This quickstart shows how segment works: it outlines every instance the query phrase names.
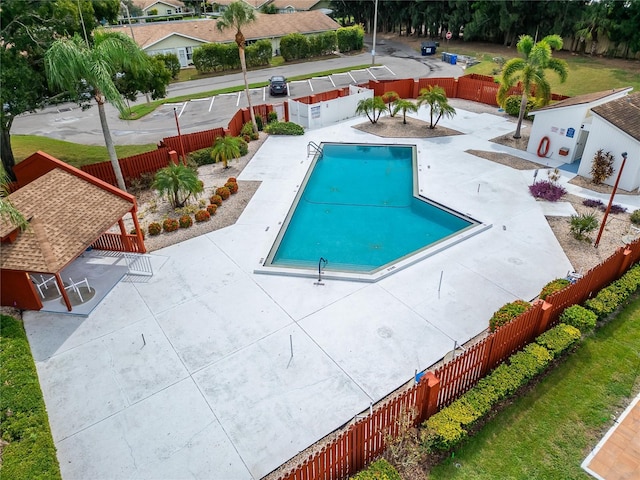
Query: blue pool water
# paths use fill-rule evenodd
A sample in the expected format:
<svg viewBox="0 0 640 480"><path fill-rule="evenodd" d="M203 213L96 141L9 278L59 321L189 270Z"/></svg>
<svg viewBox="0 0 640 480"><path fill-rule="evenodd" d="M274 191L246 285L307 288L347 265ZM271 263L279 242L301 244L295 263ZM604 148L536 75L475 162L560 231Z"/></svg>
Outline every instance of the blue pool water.
<svg viewBox="0 0 640 480"><path fill-rule="evenodd" d="M372 272L466 229L477 223L417 197L414 171L416 160L415 146L332 144L323 143L321 154L317 155L292 207L265 264L280 267L291 267L317 270L320 257L329 261L323 270L354 272Z"/></svg>

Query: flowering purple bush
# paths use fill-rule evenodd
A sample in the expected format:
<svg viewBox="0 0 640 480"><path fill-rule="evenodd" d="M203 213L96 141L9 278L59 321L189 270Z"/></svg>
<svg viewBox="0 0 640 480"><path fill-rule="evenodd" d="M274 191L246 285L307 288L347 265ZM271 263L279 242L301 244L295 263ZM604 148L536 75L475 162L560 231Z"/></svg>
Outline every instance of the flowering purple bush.
<svg viewBox="0 0 640 480"><path fill-rule="evenodd" d="M628 210L624 207L618 204L612 204L610 209L610 213L613 214L623 213L627 211ZM607 209L603 205L602 209L603 211Z"/></svg>
<svg viewBox="0 0 640 480"><path fill-rule="evenodd" d="M531 195L538 198L553 202L559 200L563 195L567 193L565 188L552 182L544 180L536 182L532 185L529 188Z"/></svg>
<svg viewBox="0 0 640 480"><path fill-rule="evenodd" d="M602 201L598 199L585 199L582 203L583 203L583 205L587 207L598 208L603 207L604 205Z"/></svg>

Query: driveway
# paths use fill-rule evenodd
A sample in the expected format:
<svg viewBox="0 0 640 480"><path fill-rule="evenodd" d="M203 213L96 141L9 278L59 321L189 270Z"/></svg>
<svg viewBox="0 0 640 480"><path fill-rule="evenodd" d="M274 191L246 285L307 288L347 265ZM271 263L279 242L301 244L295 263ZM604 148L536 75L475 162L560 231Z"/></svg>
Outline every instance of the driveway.
<svg viewBox="0 0 640 480"><path fill-rule="evenodd" d="M434 363L487 328L490 315L507 301L534 298L547 281L564 276L571 266L545 220L541 205L527 193L533 172L515 170L465 153L469 149L502 150L528 158L526 154L487 141L515 129L513 121L496 115L459 110L455 120L442 120L442 125L465 133L454 137L391 140L417 146L420 189L426 195L493 227L375 283L329 280L319 287L313 279L253 273L267 254L308 167L306 148L309 142L335 141L380 143L382 139L349 127L363 120L356 119L294 137L269 137L238 179L262 181L261 185L236 224L153 253L154 275L147 283L119 283L88 318L26 311L24 321L36 364L64 479L109 478L136 479L183 478L259 479L345 423Z"/></svg>

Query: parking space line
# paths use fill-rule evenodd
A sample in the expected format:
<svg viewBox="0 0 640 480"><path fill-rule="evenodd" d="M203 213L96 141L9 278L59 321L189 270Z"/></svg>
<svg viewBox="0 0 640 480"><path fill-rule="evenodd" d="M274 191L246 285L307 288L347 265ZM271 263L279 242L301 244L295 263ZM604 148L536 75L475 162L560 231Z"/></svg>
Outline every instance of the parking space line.
<svg viewBox="0 0 640 480"><path fill-rule="evenodd" d="M311 81L311 79L309 79L308 82L309 87L310 87L312 93L314 91Z"/></svg>
<svg viewBox="0 0 640 480"><path fill-rule="evenodd" d="M215 96L212 96L208 111L209 112L211 112L215 99Z"/></svg>
<svg viewBox="0 0 640 480"><path fill-rule="evenodd" d="M371 76L374 80L376 79L375 75L372 73L370 69L366 69L366 70Z"/></svg>
<svg viewBox="0 0 640 480"><path fill-rule="evenodd" d="M333 87L336 88L336 86L333 80L331 75L328 76L328 77L331 82Z"/></svg>
<svg viewBox="0 0 640 480"><path fill-rule="evenodd" d="M184 102L182 105L182 107L180 113L178 115L179 119L180 118L186 108L188 102Z"/></svg>
<svg viewBox="0 0 640 480"><path fill-rule="evenodd" d="M239 91L237 94L236 106L239 106L240 101L241 97L241 93L243 92Z"/></svg>
<svg viewBox="0 0 640 480"><path fill-rule="evenodd" d="M390 69L385 65L382 66L387 69L392 75L396 76L396 74Z"/></svg>
<svg viewBox="0 0 640 480"><path fill-rule="evenodd" d="M353 82L353 83L357 83L355 79L351 74L351 72L347 72L347 73Z"/></svg>

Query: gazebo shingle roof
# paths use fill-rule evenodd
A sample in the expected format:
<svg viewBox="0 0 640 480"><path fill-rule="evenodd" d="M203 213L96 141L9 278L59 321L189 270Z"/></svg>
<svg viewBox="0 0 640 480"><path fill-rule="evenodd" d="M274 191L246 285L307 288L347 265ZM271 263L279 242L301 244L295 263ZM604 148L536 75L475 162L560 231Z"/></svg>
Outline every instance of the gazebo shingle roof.
<svg viewBox="0 0 640 480"><path fill-rule="evenodd" d="M579 105L588 104L592 102L607 98L609 96L615 95L626 90L632 90L631 86L622 88L590 93L568 98L552 104L537 109L531 112L534 114L541 111L549 110Z"/></svg>
<svg viewBox="0 0 640 480"><path fill-rule="evenodd" d="M290 33L313 34L340 28L339 24L320 11L314 10L313 11L271 15L256 13L256 21L245 26L242 30L247 40L255 40L281 37ZM217 30L217 20L208 19L185 21L148 23L133 26L136 43L143 49L148 48L163 39L175 34L199 40L205 43L226 43L235 41L235 32L233 28L222 31ZM129 26L111 27L110 30L115 31L131 36Z"/></svg>
<svg viewBox="0 0 640 480"><path fill-rule="evenodd" d="M3 243L0 264L1 269L49 273L56 273L85 250L85 249L134 207L131 202L59 168L55 168L24 186L8 197L13 204L26 218L30 219L30 228L20 233L14 243ZM15 228L3 222L0 227L3 236Z"/></svg>

